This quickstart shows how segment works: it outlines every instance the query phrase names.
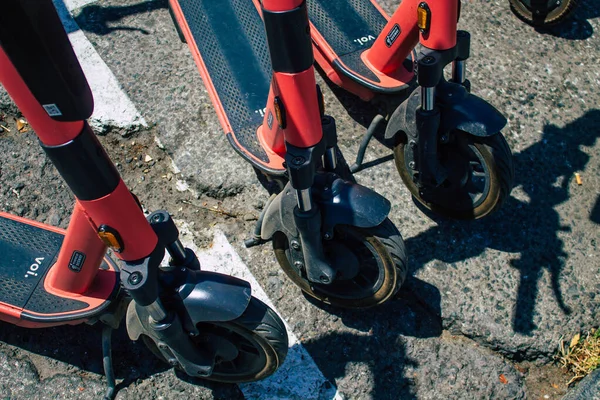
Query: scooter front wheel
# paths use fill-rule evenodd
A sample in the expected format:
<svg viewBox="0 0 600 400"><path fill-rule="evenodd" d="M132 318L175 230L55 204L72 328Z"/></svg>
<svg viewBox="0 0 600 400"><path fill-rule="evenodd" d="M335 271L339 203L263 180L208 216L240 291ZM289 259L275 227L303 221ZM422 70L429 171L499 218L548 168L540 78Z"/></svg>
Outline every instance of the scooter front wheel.
<svg viewBox="0 0 600 400"><path fill-rule="evenodd" d="M258 299L252 297L247 308L243 314L235 320L222 322L208 322L200 323L197 327L200 333L194 340L199 346L213 346L218 354L212 375L204 378L208 380L230 383L250 382L263 379L273 374L284 362L288 349L288 337L284 324L278 315L269 307ZM156 346L155 342L147 336L143 334L142 339L151 352L160 359L167 362Z"/></svg>
<svg viewBox="0 0 600 400"><path fill-rule="evenodd" d="M530 25L538 27L554 25L560 23L572 13L577 4L577 0L547 0L545 15L536 15L531 6L531 0L509 0L511 9L518 17Z"/></svg>
<svg viewBox="0 0 600 400"><path fill-rule="evenodd" d="M335 267L336 262L340 263L338 270L344 271L330 284L326 285L309 282L302 266L292 265L288 237L281 232L276 233L273 239L274 252L281 267L291 280L310 296L327 304L347 308L366 308L381 304L390 299L399 289L405 280L407 272L407 264L404 243L399 232L390 220L386 219L380 225L370 228L360 228L344 225L335 226L333 239L323 242L325 256Z"/></svg>
<svg viewBox="0 0 600 400"><path fill-rule="evenodd" d="M440 162L448 174L447 178L440 186L433 188L427 188L428 194L421 192L412 178L411 170L405 159L405 141L401 141L394 149L394 156L397 169L403 181L415 199L426 208L433 212L448 218L465 219L477 219L486 216L499 208L508 196L512 187L514 176L514 171L512 155L509 147L501 133L496 134L489 137L477 137L461 131L453 131L449 136L447 143L438 143L438 153Z"/></svg>

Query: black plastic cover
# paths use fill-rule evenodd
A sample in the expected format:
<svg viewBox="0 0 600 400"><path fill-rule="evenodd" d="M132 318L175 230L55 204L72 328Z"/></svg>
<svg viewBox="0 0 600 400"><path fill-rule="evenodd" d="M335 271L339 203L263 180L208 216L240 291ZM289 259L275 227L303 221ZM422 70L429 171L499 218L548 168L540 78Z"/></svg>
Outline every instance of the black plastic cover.
<svg viewBox="0 0 600 400"><path fill-rule="evenodd" d="M335 174L325 173L318 173L315 179L315 184L313 188L315 195L314 199L322 215L322 232L330 231L337 225L349 225L361 228L367 228L377 226L383 222L391 210L391 204L387 199L376 192L364 186L337 178ZM289 182L284 189L269 205L266 211L261 231L262 240L269 240L277 232L283 232L289 237L296 237L298 230L294 216L294 211L297 206L295 192ZM329 185L330 189L326 191L322 190L323 185ZM333 182L329 182L329 177L334 177Z"/></svg>
<svg viewBox="0 0 600 400"><path fill-rule="evenodd" d="M289 11L277 12L270 11L263 8L263 17L271 58L273 70L276 72L297 73L307 70L313 63L313 54L309 23L306 2L304 2L297 8Z"/></svg>
<svg viewBox="0 0 600 400"><path fill-rule="evenodd" d="M69 41L63 26L51 0L3 0L0 15L0 44L37 100L53 119L60 121L77 121L89 118L93 110L93 98L86 79Z"/></svg>
<svg viewBox="0 0 600 400"><path fill-rule="evenodd" d="M40 144L72 191L79 200L94 200L106 196L114 191L120 180L120 175L90 127L86 122L82 131L74 140L58 146L48 146Z"/></svg>

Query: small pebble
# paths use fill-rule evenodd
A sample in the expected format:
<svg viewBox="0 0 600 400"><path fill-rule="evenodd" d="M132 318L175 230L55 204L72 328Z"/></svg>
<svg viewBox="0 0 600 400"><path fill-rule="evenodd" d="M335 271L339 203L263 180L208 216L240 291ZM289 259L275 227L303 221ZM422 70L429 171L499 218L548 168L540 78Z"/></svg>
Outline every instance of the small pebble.
<svg viewBox="0 0 600 400"><path fill-rule="evenodd" d="M61 218L56 214L51 214L48 218L48 223L53 226L58 226L60 223L61 222Z"/></svg>

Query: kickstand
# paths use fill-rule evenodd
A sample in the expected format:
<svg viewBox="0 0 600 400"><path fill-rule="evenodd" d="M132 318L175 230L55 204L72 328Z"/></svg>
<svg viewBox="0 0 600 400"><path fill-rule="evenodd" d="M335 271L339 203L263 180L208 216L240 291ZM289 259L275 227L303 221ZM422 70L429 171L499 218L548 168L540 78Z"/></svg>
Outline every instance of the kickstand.
<svg viewBox="0 0 600 400"><path fill-rule="evenodd" d="M360 171L362 168L364 156L368 145L381 123L385 121L385 119L382 115L378 114L374 118L370 124L365 135L364 136L358 151L355 163L350 167L351 174Z"/></svg>
<svg viewBox="0 0 600 400"><path fill-rule="evenodd" d="M114 329L110 326L107 325L103 327L102 334L103 365L108 387L105 395L103 400L113 400L115 393L115 380L114 373L112 365L112 353L111 338L113 330Z"/></svg>
<svg viewBox="0 0 600 400"><path fill-rule="evenodd" d="M265 243L265 241L261 238L261 234L262 224L267 210L269 206L275 198L277 196L274 194L272 194L263 208L255 225L255 228L252 237L244 241L245 248L250 248Z"/></svg>

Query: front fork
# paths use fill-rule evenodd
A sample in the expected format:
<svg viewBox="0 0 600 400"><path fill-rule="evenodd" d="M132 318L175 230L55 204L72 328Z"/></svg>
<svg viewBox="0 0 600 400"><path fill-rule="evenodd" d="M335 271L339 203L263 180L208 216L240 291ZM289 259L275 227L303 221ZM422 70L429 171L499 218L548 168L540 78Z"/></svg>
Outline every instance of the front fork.
<svg viewBox="0 0 600 400"><path fill-rule="evenodd" d="M285 158L291 186L296 192L297 207L294 211L294 221L297 228L300 241L292 243L296 250L301 250L305 265L296 265L297 269L305 269L308 280L314 283L331 284L335 278L337 273L336 269L332 267L326 258L323 250L322 217L320 209L314 202L312 193L315 181L316 170L322 164L326 171L332 172L336 169L337 163L336 149L337 139L335 124L333 118L327 116L322 118L323 139L314 146L302 148L286 143L287 151Z"/></svg>
<svg viewBox="0 0 600 400"><path fill-rule="evenodd" d="M179 233L169 214L165 211L158 211L151 214L148 219L159 240L154 251L144 259L132 262L124 262L121 268L121 283L135 302L131 306L138 307L142 317L143 332L155 341L158 349L169 363L173 365L179 365L191 376L210 376L214 367L215 357L213 349L196 346L190 338L199 334L195 326L187 326L187 318L182 319L179 313L164 305L160 296L166 285L176 287L186 281L186 275L201 268L194 253L189 249L184 248L178 237ZM171 259L168 266L160 266L165 253L165 248L169 253ZM177 282L170 282L173 278Z"/></svg>
<svg viewBox="0 0 600 400"><path fill-rule="evenodd" d="M469 57L470 47L470 34L465 31L457 31L457 37L456 46L447 50L434 50L426 48L422 51L418 60L417 80L420 86L421 103L416 112L416 137L408 137L408 146L406 156L408 166L412 173L413 179L419 188L422 196L426 196L428 189L439 186L447 177L447 172L439 162L438 151L438 142L444 143L449 140L449 132L440 132L441 111L436 99L438 84L444 80L443 71L448 64L452 63L452 82L460 84L469 90L470 84L466 77L466 61Z"/></svg>

